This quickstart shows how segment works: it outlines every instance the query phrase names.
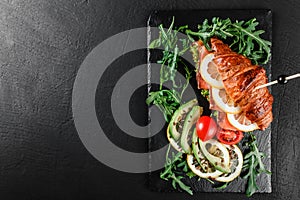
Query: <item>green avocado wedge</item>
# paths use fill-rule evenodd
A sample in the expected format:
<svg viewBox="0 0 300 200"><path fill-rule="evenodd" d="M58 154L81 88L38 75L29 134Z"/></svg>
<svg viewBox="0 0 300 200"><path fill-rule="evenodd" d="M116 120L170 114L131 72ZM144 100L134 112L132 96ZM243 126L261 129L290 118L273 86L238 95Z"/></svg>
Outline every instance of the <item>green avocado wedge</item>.
<svg viewBox="0 0 300 200"><path fill-rule="evenodd" d="M192 139L192 128L197 121L201 115L203 111L203 108L199 106L194 106L190 112L187 115L185 119L183 128L180 140L180 144L182 148L185 153L190 154L192 153L191 145L189 143L189 138Z"/></svg>
<svg viewBox="0 0 300 200"><path fill-rule="evenodd" d="M195 127L194 129L192 139L192 150L195 157L198 163L204 172L206 171L202 165L201 163L202 163L201 161L204 157L201 152L199 148L198 141L198 137L197 132ZM202 158L199 157L200 154Z"/></svg>
<svg viewBox="0 0 300 200"><path fill-rule="evenodd" d="M172 117L170 122L169 125L170 128L169 129L170 136L176 141L180 139L181 134L178 129L179 127L180 122L185 119L183 119L186 114L196 105L197 105L198 101L195 99L192 100L182 105L177 109Z"/></svg>

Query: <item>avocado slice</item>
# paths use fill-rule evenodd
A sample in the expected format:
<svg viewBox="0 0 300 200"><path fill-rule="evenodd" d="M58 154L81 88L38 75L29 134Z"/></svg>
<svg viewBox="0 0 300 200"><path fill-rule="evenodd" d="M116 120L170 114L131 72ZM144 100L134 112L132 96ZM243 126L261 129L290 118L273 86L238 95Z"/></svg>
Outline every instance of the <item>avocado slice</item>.
<svg viewBox="0 0 300 200"><path fill-rule="evenodd" d="M179 152L185 153L184 152L179 144L178 144L179 142L174 140L170 135L170 130L169 132L170 127L169 129L170 126L168 126L167 131L167 135L166 133L167 137L167 138L172 147Z"/></svg>
<svg viewBox="0 0 300 200"><path fill-rule="evenodd" d="M181 134L178 130L178 126L181 121L186 114L198 103L196 99L194 99L182 105L176 110L171 119L169 126L170 126L169 131L170 134L173 139L177 141L178 140L180 139Z"/></svg>
<svg viewBox="0 0 300 200"><path fill-rule="evenodd" d="M230 173L231 171L229 166L230 162L230 158L229 153L225 146L214 139L209 140L205 142L203 142L200 138L199 141L199 146L201 151L208 161L218 170L224 173ZM206 145L206 144L210 144L212 146L216 146L223 154L223 158L218 157L213 155L207 150Z"/></svg>
<svg viewBox="0 0 300 200"><path fill-rule="evenodd" d="M193 133L192 140L192 150L195 157L198 163L203 171L206 172L206 171L202 165L202 164L201 160L205 157L200 158L199 155L203 156L199 148L198 142L198 138L196 130L196 128L195 128Z"/></svg>
<svg viewBox="0 0 300 200"><path fill-rule="evenodd" d="M194 106L190 112L188 114L185 119L183 128L182 133L180 140L180 144L185 153L189 153L188 154L192 153L191 147L188 141L188 138L191 137L191 130L193 126L199 118L203 111L203 108L199 106Z"/></svg>

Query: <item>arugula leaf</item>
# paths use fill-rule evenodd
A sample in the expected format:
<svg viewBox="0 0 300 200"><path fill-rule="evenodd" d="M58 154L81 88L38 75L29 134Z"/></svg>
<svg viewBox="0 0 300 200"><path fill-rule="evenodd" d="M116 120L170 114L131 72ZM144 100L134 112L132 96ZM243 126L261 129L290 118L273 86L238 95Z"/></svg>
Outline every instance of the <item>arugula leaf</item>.
<svg viewBox="0 0 300 200"><path fill-rule="evenodd" d="M192 55L193 60L195 64L199 64L199 57L198 46L194 43L192 43L190 47L190 51Z"/></svg>
<svg viewBox="0 0 300 200"><path fill-rule="evenodd" d="M230 183L227 182L222 185L218 187L215 187L215 189L220 190L225 189L228 185Z"/></svg>
<svg viewBox="0 0 300 200"><path fill-rule="evenodd" d="M154 49L160 47L161 43L161 38L160 37L156 39L151 42L148 47L150 49Z"/></svg>
<svg viewBox="0 0 300 200"><path fill-rule="evenodd" d="M245 179L248 178L246 193L248 197L252 196L258 189L258 187L256 183L256 179L259 174L264 173L271 174L271 172L265 169L265 167L262 161L262 158L266 155L258 150L258 149L255 135L251 132L248 133L249 137L249 140L247 144L247 145L249 149L251 151L244 156L244 160L243 169L247 171L247 172L243 178Z"/></svg>
<svg viewBox="0 0 300 200"><path fill-rule="evenodd" d="M151 92L150 91L149 96L146 100L147 105L148 105L152 104L157 106L163 114L166 121L167 122L169 122L171 119L174 113L178 108L180 105L180 97L178 93L174 90L158 90L160 91Z"/></svg>

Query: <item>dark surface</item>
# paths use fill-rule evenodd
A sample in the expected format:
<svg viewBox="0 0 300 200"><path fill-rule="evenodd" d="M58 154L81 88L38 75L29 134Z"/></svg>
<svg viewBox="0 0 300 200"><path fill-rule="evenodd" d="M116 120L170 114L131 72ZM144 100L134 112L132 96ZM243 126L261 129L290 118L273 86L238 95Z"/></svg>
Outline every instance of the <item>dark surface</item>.
<svg viewBox="0 0 300 200"><path fill-rule="evenodd" d="M272 76L276 77L282 74L291 74L299 72L300 50L299 34L300 30L300 4L297 0L277 1L265 0L239 1L235 0L227 1L204 1L198 0L174 1L170 0L156 1L130 1L52 0L31 0L25 1L4 0L0 1L0 113L0 193L1 199L148 199L247 199L244 194L217 194L199 193L192 197L186 194L152 192L146 187L146 174L129 174L110 169L96 160L86 151L76 132L72 117L71 100L72 88L76 73L85 56L99 43L110 36L128 29L146 26L147 19L152 10L197 9L249 9L258 8L271 9L273 13L273 47ZM300 124L299 105L299 79L282 86L273 86L272 90L275 100L273 107L274 119L272 127L272 194L256 194L250 199L290 199L295 200L300 198L299 147L300 141L299 130Z"/></svg>
<svg viewBox="0 0 300 200"><path fill-rule="evenodd" d="M210 22L212 18L216 16L222 19L230 18L232 21L239 20L247 21L255 17L259 23L257 29L265 30L265 32L262 36L265 40L272 41L272 14L270 10L187 10L189 11L184 10L178 11L156 11L151 14L148 21L148 25L151 27L158 27L161 23L167 29L175 16L174 28L186 25L192 30L196 31L198 24L202 22L207 18ZM239 177L230 183L226 189L215 189L216 185L222 185L222 183L217 183L214 185L204 179L197 181L197 177L190 180L189 178L184 179L192 188L196 192L232 192L245 193L247 183L247 179L243 179ZM257 137L258 145L259 149L266 154L266 159L263 160L267 170L271 170L271 126L264 131L254 131L254 133ZM149 174L149 188L154 191L169 192L174 190L171 185L171 181L168 182L159 178L160 170L158 170ZM259 188L256 193L269 193L272 191L271 180L271 175L261 174L257 179L257 184ZM197 95L197 98L200 106L204 107L204 115L210 112L209 105L204 103L205 99L200 93L197 87L196 75L193 72L193 77L190 81L190 84ZM157 149L155 145L160 146L168 141L166 136L164 138L156 137L151 138L152 144L156 144L149 147L152 149ZM150 51L149 62L154 63L161 59L161 54L156 51ZM269 75L271 73L271 59L264 67ZM152 41L157 38L157 34L150 32L148 40ZM245 145L240 145L247 142L247 137L242 141L239 145L243 152ZM191 63L187 63L191 71L195 70L194 62ZM155 71L155 66L150 65L150 71L149 75L155 74L151 71ZM166 128L157 134L166 135ZM159 116L151 114L150 119L156 118ZM178 69L183 68L179 64ZM184 69L182 70L183 75L185 75ZM151 78L154 80L155 76Z"/></svg>

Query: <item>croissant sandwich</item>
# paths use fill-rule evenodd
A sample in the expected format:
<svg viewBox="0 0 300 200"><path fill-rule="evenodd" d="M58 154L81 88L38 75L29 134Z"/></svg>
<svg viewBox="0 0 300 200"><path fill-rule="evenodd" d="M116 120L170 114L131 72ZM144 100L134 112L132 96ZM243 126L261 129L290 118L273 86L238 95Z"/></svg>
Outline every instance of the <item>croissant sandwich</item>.
<svg viewBox="0 0 300 200"><path fill-rule="evenodd" d="M261 66L253 65L249 59L244 56L232 51L228 45L223 43L222 41L216 38L211 38L211 51L207 50L201 41L195 43L198 49L199 57L199 62L197 66L197 81L199 89L208 89L211 91L215 86L220 89L225 90L227 96L234 104L234 106L240 109L239 114L247 118L251 123L256 124L259 129L264 130L269 126L273 119L272 112L272 108L273 98L267 87L256 89L257 86L267 83L266 71ZM207 70L211 77L215 79L211 86L201 72L200 65L201 67L201 62L206 62L209 58L208 66L211 67ZM218 110L218 108L211 97L210 105L212 109ZM210 70L215 67L216 71Z"/></svg>

